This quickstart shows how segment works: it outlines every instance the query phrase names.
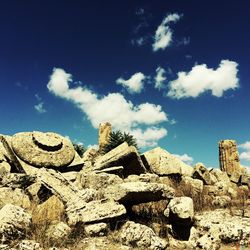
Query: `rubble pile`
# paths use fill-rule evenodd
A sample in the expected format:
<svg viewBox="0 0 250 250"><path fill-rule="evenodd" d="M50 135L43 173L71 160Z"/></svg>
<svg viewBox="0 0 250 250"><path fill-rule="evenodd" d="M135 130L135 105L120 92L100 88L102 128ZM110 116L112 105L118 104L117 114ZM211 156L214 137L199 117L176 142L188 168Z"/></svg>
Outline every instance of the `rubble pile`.
<svg viewBox="0 0 250 250"><path fill-rule="evenodd" d="M60 135L52 132L44 133L35 131L18 133L13 136L0 135L0 249L76 249L150 249L154 250L167 249L219 249L222 244L243 244L250 247L250 219L249 206L250 174L240 165L236 143L229 140L219 142L219 156L221 169L208 169L201 163L197 163L194 167L189 166L165 150L159 147L140 155L136 148L129 145L125 142L104 155L94 149L88 149L81 158L76 152L71 142ZM100 150L108 143L107 139L112 127L108 122L100 126L99 136ZM42 230L40 240L35 233L38 229Z"/></svg>

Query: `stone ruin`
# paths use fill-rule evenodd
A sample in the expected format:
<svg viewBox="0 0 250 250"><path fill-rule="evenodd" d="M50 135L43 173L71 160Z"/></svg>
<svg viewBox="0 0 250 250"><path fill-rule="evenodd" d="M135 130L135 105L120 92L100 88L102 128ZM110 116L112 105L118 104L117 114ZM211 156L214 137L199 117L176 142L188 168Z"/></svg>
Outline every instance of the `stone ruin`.
<svg viewBox="0 0 250 250"><path fill-rule="evenodd" d="M250 175L240 165L236 143L230 140L224 140L219 143L220 169L207 169L201 162L191 167L160 147L150 150L140 155L136 148L129 145L125 142L106 154L101 154L102 149L107 143L111 128L111 123L100 124L99 137L99 150L89 149L85 152L82 158L77 154L70 140L58 134L50 132L44 133L36 131L18 133L12 136L0 135L0 249L48 249L32 238L28 237L26 233L36 226L46 222L47 228L44 233L50 242L59 249L109 249L109 244L116 249L150 249L154 250L167 249L218 249L223 244L243 242L246 246L250 244L250 212L247 208L250 186ZM243 208L233 216L231 212L224 209L230 206L232 200L237 199L239 193L246 194ZM63 243L71 240L78 228L78 234L82 233L85 237L76 247L66 248ZM206 199L211 201L212 210L208 212L196 211L198 206L203 206ZM61 220L62 216L66 219Z"/></svg>
<svg viewBox="0 0 250 250"><path fill-rule="evenodd" d="M241 182L242 176L244 180L246 174L246 170L240 164L239 154L238 151L236 141L232 140L221 140L219 143L219 157L220 169L224 172L226 172L228 176L229 176L231 181L237 183Z"/></svg>

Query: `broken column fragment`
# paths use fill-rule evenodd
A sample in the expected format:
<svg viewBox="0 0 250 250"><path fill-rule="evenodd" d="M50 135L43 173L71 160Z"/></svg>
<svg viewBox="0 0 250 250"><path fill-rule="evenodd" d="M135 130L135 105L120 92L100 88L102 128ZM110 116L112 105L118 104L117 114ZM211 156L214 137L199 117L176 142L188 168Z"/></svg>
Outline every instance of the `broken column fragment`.
<svg viewBox="0 0 250 250"><path fill-rule="evenodd" d="M220 169L225 172L230 176L234 174L236 171L236 173L241 172L239 156L239 153L238 153L236 141L232 140L223 140L219 142L219 153Z"/></svg>
<svg viewBox="0 0 250 250"><path fill-rule="evenodd" d="M99 137L98 141L99 145L99 152L102 152L103 148L104 150L105 145L107 145L109 140L109 136L112 130L112 127L110 123L106 122L104 123L100 123L99 126Z"/></svg>

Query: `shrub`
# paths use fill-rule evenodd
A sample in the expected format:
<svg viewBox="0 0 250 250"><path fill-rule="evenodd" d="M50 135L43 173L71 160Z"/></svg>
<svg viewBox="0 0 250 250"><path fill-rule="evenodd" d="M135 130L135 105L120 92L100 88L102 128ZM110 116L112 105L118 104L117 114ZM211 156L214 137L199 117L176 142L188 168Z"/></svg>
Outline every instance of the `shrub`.
<svg viewBox="0 0 250 250"><path fill-rule="evenodd" d="M77 152L80 157L82 157L84 153L86 150L86 148L81 144L79 144L73 143L74 148L76 152Z"/></svg>
<svg viewBox="0 0 250 250"><path fill-rule="evenodd" d="M104 147L101 153L105 154L106 153L110 151L118 146L124 142L127 142L129 146L134 146L138 149L137 143L135 138L131 135L128 133L123 132L123 133L119 130L117 131L111 132L109 136L108 142Z"/></svg>

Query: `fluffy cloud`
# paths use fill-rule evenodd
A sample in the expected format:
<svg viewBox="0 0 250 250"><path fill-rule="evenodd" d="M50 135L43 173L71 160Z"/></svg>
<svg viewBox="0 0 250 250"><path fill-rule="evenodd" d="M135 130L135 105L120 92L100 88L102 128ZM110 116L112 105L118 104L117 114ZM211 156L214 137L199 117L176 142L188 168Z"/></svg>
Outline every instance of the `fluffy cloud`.
<svg viewBox="0 0 250 250"><path fill-rule="evenodd" d="M164 50L166 47L170 46L170 45L172 41L172 37L173 33L168 24L171 22L172 22L176 23L181 17L179 14L175 13L174 14L170 14L164 18L162 22L158 27L155 33L154 40L154 42L152 46L153 47L153 51L157 51L160 49Z"/></svg>
<svg viewBox="0 0 250 250"><path fill-rule="evenodd" d="M122 94L118 93L111 93L105 96L100 97L85 87L70 88L70 82L72 82L72 76L61 69L55 68L47 85L49 91L55 95L65 99L74 103L84 112L94 128L98 128L99 123L109 121L115 130L120 129L120 130L130 132L137 136L140 141L139 145L151 145L156 144L159 139L165 136L167 133L166 129L160 128L156 129L154 126L160 123L168 120L167 115L162 109L161 106L149 103L143 103L136 106L131 102L126 100ZM145 125L149 127L144 132L138 129L138 125ZM150 136L147 132L151 133Z"/></svg>
<svg viewBox="0 0 250 250"><path fill-rule="evenodd" d="M141 147L153 147L157 145L157 141L166 136L167 134L167 130L164 128L163 128L152 127L148 128L144 131L141 130L143 129L138 128L131 131L131 133L137 140L138 146Z"/></svg>
<svg viewBox="0 0 250 250"><path fill-rule="evenodd" d="M44 103L41 98L37 93L35 96L38 102L38 104L34 105L34 109L39 113L41 114L46 112L46 109L44 107Z"/></svg>
<svg viewBox="0 0 250 250"><path fill-rule="evenodd" d="M154 79L155 80L155 84L154 87L159 90L163 88L164 88L164 81L166 81L166 79L167 79L165 75L166 73L166 72L163 68L159 67L156 70L156 75Z"/></svg>
<svg viewBox="0 0 250 250"><path fill-rule="evenodd" d="M241 154L240 152L240 158L241 160L250 161L250 141L248 141L244 143L239 145L239 149L240 148L244 150Z"/></svg>
<svg viewBox="0 0 250 250"><path fill-rule="evenodd" d="M191 165L193 162L194 161L192 157L187 154L180 155L176 154L173 155L176 156L178 158L182 161L189 165Z"/></svg>
<svg viewBox="0 0 250 250"><path fill-rule="evenodd" d="M224 91L231 89L235 89L239 87L239 80L237 76L238 69L237 68L238 64L236 62L227 60L222 60L218 68L214 69L208 68L206 64L198 65L194 66L190 72L179 72L177 79L169 83L169 91L167 95L172 98L177 99L192 97L197 97L201 94L205 92L210 90L213 96L220 97L222 96Z"/></svg>
<svg viewBox="0 0 250 250"><path fill-rule="evenodd" d="M121 85L126 88L127 88L128 92L133 94L134 93L140 93L142 90L144 86L144 82L146 78L146 77L143 73L139 72L132 75L130 79L126 80L122 78L118 78L116 81L116 83Z"/></svg>

